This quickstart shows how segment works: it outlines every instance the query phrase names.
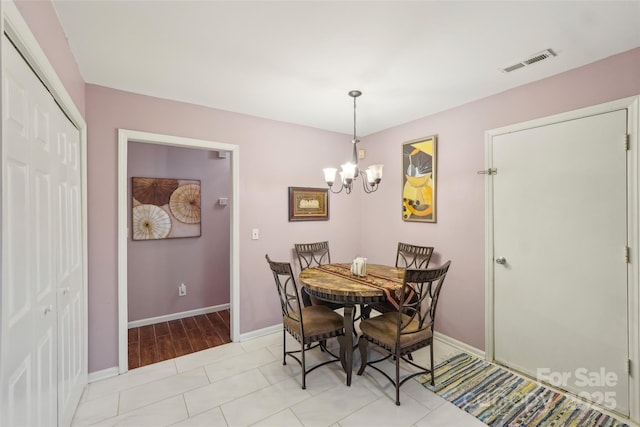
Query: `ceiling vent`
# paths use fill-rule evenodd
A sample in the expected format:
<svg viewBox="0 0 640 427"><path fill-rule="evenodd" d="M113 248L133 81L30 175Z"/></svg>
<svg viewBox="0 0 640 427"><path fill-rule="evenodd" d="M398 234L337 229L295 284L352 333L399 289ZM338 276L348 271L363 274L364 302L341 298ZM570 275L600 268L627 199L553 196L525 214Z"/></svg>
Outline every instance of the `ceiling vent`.
<svg viewBox="0 0 640 427"><path fill-rule="evenodd" d="M507 73L517 70L526 66L528 66L558 55L551 49L547 49L532 55L528 58L522 61L506 67L501 69L502 72Z"/></svg>

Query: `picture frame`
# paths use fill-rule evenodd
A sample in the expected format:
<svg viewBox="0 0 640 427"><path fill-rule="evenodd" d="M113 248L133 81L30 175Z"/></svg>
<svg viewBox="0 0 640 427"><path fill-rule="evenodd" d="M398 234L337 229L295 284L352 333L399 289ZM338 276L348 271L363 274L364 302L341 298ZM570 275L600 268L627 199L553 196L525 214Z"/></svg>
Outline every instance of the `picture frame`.
<svg viewBox="0 0 640 427"><path fill-rule="evenodd" d="M289 222L300 221L324 221L329 220L329 206L328 189L303 187L288 187L289 203L288 202Z"/></svg>
<svg viewBox="0 0 640 427"><path fill-rule="evenodd" d="M412 222L421 222L436 223L437 211L437 134L413 140L402 143L402 220Z"/></svg>
<svg viewBox="0 0 640 427"><path fill-rule="evenodd" d="M132 177L131 202L132 241L138 241L170 239L174 238L201 237L201 180L139 177Z"/></svg>

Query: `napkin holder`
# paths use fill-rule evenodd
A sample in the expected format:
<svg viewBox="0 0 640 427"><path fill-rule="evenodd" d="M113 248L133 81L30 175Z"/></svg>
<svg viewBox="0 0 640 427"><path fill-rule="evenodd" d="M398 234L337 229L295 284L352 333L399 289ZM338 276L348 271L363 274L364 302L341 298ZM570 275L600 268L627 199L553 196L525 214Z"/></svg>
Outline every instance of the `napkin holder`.
<svg viewBox="0 0 640 427"><path fill-rule="evenodd" d="M360 257L356 257L352 262L351 268L351 272L353 275L363 277L367 275L367 258Z"/></svg>

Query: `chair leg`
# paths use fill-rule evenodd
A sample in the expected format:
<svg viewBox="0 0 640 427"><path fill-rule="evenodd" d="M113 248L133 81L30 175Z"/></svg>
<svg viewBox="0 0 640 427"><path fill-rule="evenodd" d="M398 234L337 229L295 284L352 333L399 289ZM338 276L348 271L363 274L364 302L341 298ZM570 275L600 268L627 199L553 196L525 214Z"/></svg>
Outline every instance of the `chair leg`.
<svg viewBox="0 0 640 427"><path fill-rule="evenodd" d="M357 375L361 375L364 373L367 363L368 358L367 360L368 341L363 337L365 336L360 336L359 340L358 341L358 347L360 351L361 359L361 366L357 373Z"/></svg>
<svg viewBox="0 0 640 427"><path fill-rule="evenodd" d="M305 345L301 344L301 359L302 379L302 389L306 389L306 371L305 358Z"/></svg>
<svg viewBox="0 0 640 427"><path fill-rule="evenodd" d="M286 332L283 328L283 365L286 365Z"/></svg>
<svg viewBox="0 0 640 427"><path fill-rule="evenodd" d="M396 399L396 405L400 407L400 400L399 396L400 388L400 363L401 357L399 353L396 353L395 366L395 377Z"/></svg>
<svg viewBox="0 0 640 427"><path fill-rule="evenodd" d="M431 379L431 385L434 386L435 386L434 373L434 359L433 340L429 346L430 348L430 359Z"/></svg>

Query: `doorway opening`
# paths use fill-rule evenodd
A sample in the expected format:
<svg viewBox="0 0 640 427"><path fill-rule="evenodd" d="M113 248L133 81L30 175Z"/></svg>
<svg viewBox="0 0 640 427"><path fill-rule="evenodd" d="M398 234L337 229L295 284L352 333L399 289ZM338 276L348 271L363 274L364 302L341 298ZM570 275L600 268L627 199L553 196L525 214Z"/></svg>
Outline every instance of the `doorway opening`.
<svg viewBox="0 0 640 427"><path fill-rule="evenodd" d="M127 173L129 142L143 143L230 153L231 158L231 191L229 203L231 209L230 222L230 275L229 279L230 293L230 338L232 342L239 337L239 267L238 226L239 222L238 201L238 186L239 146L217 142L120 129L119 135L118 198L118 280L119 332L119 373L127 372L129 368L128 363L128 240L129 233L128 210L128 177Z"/></svg>

